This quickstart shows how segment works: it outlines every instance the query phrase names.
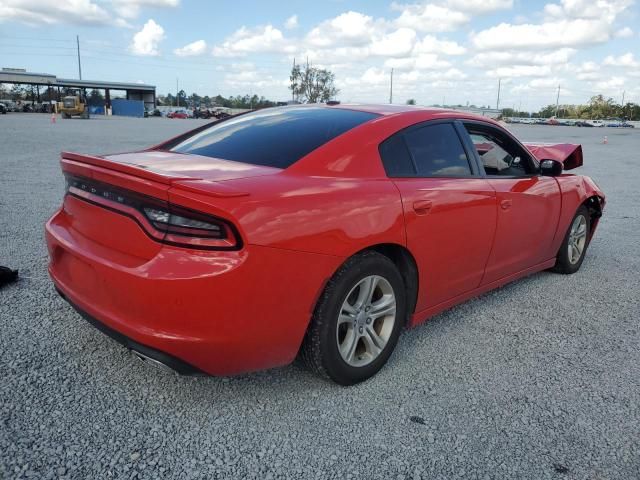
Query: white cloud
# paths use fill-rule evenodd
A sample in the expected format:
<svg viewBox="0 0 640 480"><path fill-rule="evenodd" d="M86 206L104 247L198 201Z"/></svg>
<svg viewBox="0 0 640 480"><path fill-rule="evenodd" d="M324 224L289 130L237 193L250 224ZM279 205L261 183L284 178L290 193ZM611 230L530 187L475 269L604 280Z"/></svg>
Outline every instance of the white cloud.
<svg viewBox="0 0 640 480"><path fill-rule="evenodd" d="M575 54L576 50L569 48L562 48L554 51L541 53L535 53L519 51L498 51L482 52L475 55L466 62L468 65L483 68L499 66L528 65L558 65L568 62L571 56Z"/></svg>
<svg viewBox="0 0 640 480"><path fill-rule="evenodd" d="M249 53L272 52L288 53L292 51L292 47L289 46L281 31L271 25L250 29L244 26L235 32L230 36L220 45L214 47L213 52L213 56L228 57L244 56Z"/></svg>
<svg viewBox="0 0 640 480"><path fill-rule="evenodd" d="M290 29L294 29L298 27L298 16L294 14L295 15L290 16L285 22L285 28Z"/></svg>
<svg viewBox="0 0 640 480"><path fill-rule="evenodd" d="M205 53L207 49L207 43L203 40L198 40L179 48L173 50L174 54L181 57L192 56L196 56L201 55Z"/></svg>
<svg viewBox="0 0 640 480"><path fill-rule="evenodd" d="M600 70L600 67L596 62L592 61L586 61L581 64L577 69L577 71L583 73L596 72Z"/></svg>
<svg viewBox="0 0 640 480"><path fill-rule="evenodd" d="M604 61L604 65L620 67L635 68L640 67L640 61L635 59L633 53L629 52L629 53L624 54L617 57L611 56L607 56Z"/></svg>
<svg viewBox="0 0 640 480"><path fill-rule="evenodd" d="M264 71L258 71L252 63L245 62L234 64L225 68L227 72L224 78L224 83L230 88L244 92L251 91L255 92L256 89L275 88L287 88L289 79L277 78Z"/></svg>
<svg viewBox="0 0 640 480"><path fill-rule="evenodd" d="M448 0L445 4L454 10L466 12L477 15L480 14L486 14L500 10L511 9L513 6L513 0Z"/></svg>
<svg viewBox="0 0 640 480"><path fill-rule="evenodd" d="M595 83L595 88L599 91L607 91L616 90L625 85L625 77L615 76L605 80Z"/></svg>
<svg viewBox="0 0 640 480"><path fill-rule="evenodd" d="M564 20L539 24L527 24L515 25L503 23L472 35L472 41L476 48L483 50L504 50L506 46L511 49L575 47L604 42L610 38L610 25L605 22L595 20L577 19L575 20Z"/></svg>
<svg viewBox="0 0 640 480"><path fill-rule="evenodd" d="M437 54L420 54L413 57L389 59L385 62L384 66L387 68L393 68L401 70L413 69L424 70L431 70L447 68L451 66L451 63L440 59Z"/></svg>
<svg viewBox="0 0 640 480"><path fill-rule="evenodd" d="M633 37L634 33L634 31L629 27L625 27L615 32L614 36L617 38L629 38Z"/></svg>
<svg viewBox="0 0 640 480"><path fill-rule="evenodd" d="M407 28L400 28L392 32L376 39L371 43L370 48L371 54L382 56L401 56L409 54L413 47L416 36L416 34L414 30Z"/></svg>
<svg viewBox="0 0 640 480"><path fill-rule="evenodd" d="M421 53L432 53L450 55L461 55L466 53L466 49L457 43L452 41L440 40L432 35L426 35L422 40L415 45L414 49L414 53L420 54Z"/></svg>
<svg viewBox="0 0 640 480"><path fill-rule="evenodd" d="M316 48L310 48L296 52L295 57L301 59L306 59L315 64L325 65L343 63L359 64L364 60L368 58L370 54L369 47L334 47L330 49Z"/></svg>
<svg viewBox="0 0 640 480"><path fill-rule="evenodd" d="M141 31L138 32L134 35L133 40L129 48L132 53L143 56L155 56L159 55L158 45L165 38L164 29L152 19L149 19L144 25Z"/></svg>
<svg viewBox="0 0 640 480"><path fill-rule="evenodd" d="M108 12L98 4L88 0L1 0L0 5L0 22L7 21L15 21L31 25L45 24L50 25L62 23L82 25L91 24L108 24L112 19Z"/></svg>
<svg viewBox="0 0 640 480"><path fill-rule="evenodd" d="M559 78L556 77L552 78L534 79L528 83L532 88L557 88L561 82Z"/></svg>
<svg viewBox="0 0 640 480"><path fill-rule="evenodd" d="M354 46L366 44L370 41L375 30L375 23L372 17L353 11L349 11L329 20L324 21L310 31L306 37L306 42L312 46L327 48L335 45L348 46Z"/></svg>
<svg viewBox="0 0 640 480"><path fill-rule="evenodd" d="M540 66L518 65L516 66L510 66L500 67L487 71L485 75L497 78L524 77L543 77L548 76L551 72L550 66Z"/></svg>
<svg viewBox="0 0 640 480"><path fill-rule="evenodd" d="M149 7L154 8L161 7L165 8L170 7L177 7L181 0L112 0L112 4L115 11L121 16L128 19L132 19L137 17L143 7Z"/></svg>
<svg viewBox="0 0 640 480"><path fill-rule="evenodd" d="M547 4L544 8L544 12L549 18L588 19L606 19L611 20L626 9L633 4L633 0L561 0L559 4Z"/></svg>
<svg viewBox="0 0 640 480"><path fill-rule="evenodd" d="M546 22L538 24L525 23L516 25L507 23L503 23L476 33L472 34L472 41L476 48L483 50L504 50L506 45L510 49L546 49L564 47L579 47L606 42L616 34L615 20L632 4L633 0L562 0L560 4L554 3L545 5Z"/></svg>
<svg viewBox="0 0 640 480"><path fill-rule="evenodd" d="M394 22L399 26L412 28L418 31L427 32L443 32L455 30L470 21L470 16L466 13L431 3L425 4L417 4L403 5L393 4L392 8L402 11L400 15Z"/></svg>
<svg viewBox="0 0 640 480"><path fill-rule="evenodd" d="M591 81L598 80L602 78L602 75L598 72L580 72L576 74L576 78L579 80L587 81Z"/></svg>

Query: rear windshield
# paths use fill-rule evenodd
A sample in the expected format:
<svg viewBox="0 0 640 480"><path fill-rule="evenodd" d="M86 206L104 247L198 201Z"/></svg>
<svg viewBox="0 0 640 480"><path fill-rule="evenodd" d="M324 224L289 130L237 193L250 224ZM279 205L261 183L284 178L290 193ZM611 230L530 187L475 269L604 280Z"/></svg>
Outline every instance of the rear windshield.
<svg viewBox="0 0 640 480"><path fill-rule="evenodd" d="M265 109L227 120L201 131L182 141L170 150L174 152L194 154L271 167L286 168L312 151L341 134L379 115L372 113L336 108L306 107L286 107Z"/></svg>

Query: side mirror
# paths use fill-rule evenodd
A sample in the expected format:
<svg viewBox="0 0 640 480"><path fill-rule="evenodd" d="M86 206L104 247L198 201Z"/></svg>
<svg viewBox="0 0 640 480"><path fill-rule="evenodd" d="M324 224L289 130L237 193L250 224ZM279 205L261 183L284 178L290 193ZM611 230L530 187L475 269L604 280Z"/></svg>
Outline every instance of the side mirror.
<svg viewBox="0 0 640 480"><path fill-rule="evenodd" d="M540 171L541 175L546 176L558 176L562 174L563 168L563 164L556 160L545 159L540 162Z"/></svg>

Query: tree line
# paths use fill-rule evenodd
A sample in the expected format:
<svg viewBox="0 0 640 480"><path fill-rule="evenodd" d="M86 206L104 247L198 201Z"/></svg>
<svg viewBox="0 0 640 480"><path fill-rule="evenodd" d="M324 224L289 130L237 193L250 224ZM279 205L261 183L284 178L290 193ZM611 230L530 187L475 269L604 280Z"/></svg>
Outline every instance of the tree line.
<svg viewBox="0 0 640 480"><path fill-rule="evenodd" d="M207 108L216 107L221 107L243 109L253 109L277 106L277 102L267 99L263 96L253 95L242 95L225 97L221 95L211 96L201 96L196 93L189 95L182 89L175 95L169 93L165 95L159 95L157 99L158 105L162 105L189 108L189 109L203 107Z"/></svg>
<svg viewBox="0 0 640 480"><path fill-rule="evenodd" d="M535 118L549 118L553 116L560 118L583 119L601 119L618 118L628 120L640 120L640 105L630 102L628 102L623 105L615 101L611 98L606 98L601 94L591 97L587 104L569 105L548 105L532 115ZM510 108L501 109L504 117L529 117L529 112L521 112Z"/></svg>

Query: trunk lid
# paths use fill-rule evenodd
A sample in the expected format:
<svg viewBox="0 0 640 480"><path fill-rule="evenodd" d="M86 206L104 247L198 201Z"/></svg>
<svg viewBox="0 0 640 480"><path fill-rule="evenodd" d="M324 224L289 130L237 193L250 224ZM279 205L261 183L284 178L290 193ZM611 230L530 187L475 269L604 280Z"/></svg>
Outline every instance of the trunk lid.
<svg viewBox="0 0 640 480"><path fill-rule="evenodd" d="M280 169L197 155L154 150L141 152L110 155L103 157L107 161L161 175L172 182L181 179L196 180L221 181L280 173Z"/></svg>
<svg viewBox="0 0 640 480"><path fill-rule="evenodd" d="M86 164L122 173L168 185L184 180L192 181L199 180L218 182L235 179L275 174L281 172L279 168L268 167L196 155L151 150L142 152L118 154L105 156L95 156L66 152L61 155L63 160L69 160L75 163Z"/></svg>

